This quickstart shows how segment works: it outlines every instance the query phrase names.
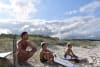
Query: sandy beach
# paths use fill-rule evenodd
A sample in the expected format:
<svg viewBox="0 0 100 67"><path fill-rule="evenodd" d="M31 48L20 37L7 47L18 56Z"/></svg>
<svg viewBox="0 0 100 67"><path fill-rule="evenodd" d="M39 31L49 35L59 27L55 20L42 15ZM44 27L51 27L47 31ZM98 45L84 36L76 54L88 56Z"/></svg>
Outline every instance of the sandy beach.
<svg viewBox="0 0 100 67"><path fill-rule="evenodd" d="M74 46L72 47L74 48L72 48L74 52L80 59L81 61L83 58L83 61L74 65L76 65L76 67L100 67L100 46L98 46L86 48L79 46L81 47L77 46L78 47ZM40 48L37 52L38 53L34 53L36 54L31 58L30 59L28 62L29 62L29 65L28 66L26 65L20 66L22 65L17 64L16 63L17 67L63 67L62 65L56 64L56 63L51 65L49 64L44 64L39 61L39 52ZM58 56L63 58L64 52L66 48L66 46L57 46L59 45L53 46L54 45L50 46L49 45L50 50L51 50ZM6 57L12 61L11 56Z"/></svg>
<svg viewBox="0 0 100 67"><path fill-rule="evenodd" d="M100 46L99 45L97 46L90 46L86 47L78 46L73 46L73 48L72 49L75 54L80 58L81 62L76 64L76 63L71 62L74 64L75 64L76 67L100 67ZM41 50L40 47L39 47L37 52L35 53L33 57L28 60L29 65L28 66L26 65L19 65L17 62L16 66L19 67L64 67L62 65L55 63L51 65L49 64L44 64L39 61L39 51ZM53 53L60 57L63 58L64 53L66 48L66 46L54 45L48 45L49 50L51 50L53 52L55 52ZM6 65L9 64L13 65L13 55L10 55L6 58L8 59L1 60L0 58L0 64L3 60L3 64L7 64L5 65L3 66L6 67L8 66ZM1 65L0 67L2 67Z"/></svg>

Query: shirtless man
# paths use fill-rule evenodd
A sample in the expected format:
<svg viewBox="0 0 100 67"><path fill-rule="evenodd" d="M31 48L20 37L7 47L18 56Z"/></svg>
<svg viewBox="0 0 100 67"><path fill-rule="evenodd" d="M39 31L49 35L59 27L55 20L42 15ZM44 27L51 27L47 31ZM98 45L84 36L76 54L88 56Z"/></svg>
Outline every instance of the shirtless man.
<svg viewBox="0 0 100 67"><path fill-rule="evenodd" d="M21 36L21 40L17 43L17 55L18 63L22 64L26 64L28 59L32 57L35 52L37 51L36 47L33 46L28 40L28 33L26 32L22 32ZM27 47L30 47L32 49L30 51L26 51Z"/></svg>
<svg viewBox="0 0 100 67"><path fill-rule="evenodd" d="M65 52L64 57L71 60L75 61L77 64L79 62L78 57L74 54L72 50L72 46L71 43L69 43L67 44L68 48Z"/></svg>
<svg viewBox="0 0 100 67"><path fill-rule="evenodd" d="M40 52L40 61L44 63L45 62L49 62L51 65L53 62L53 58L54 58L53 54L54 53L47 49L47 47L48 43L43 42L41 43L42 49Z"/></svg>

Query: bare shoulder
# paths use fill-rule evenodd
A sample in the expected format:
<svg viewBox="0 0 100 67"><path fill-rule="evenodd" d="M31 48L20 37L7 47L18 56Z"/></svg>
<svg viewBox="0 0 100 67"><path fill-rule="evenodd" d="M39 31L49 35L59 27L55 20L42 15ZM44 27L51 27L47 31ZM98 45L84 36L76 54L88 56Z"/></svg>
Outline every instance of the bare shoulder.
<svg viewBox="0 0 100 67"><path fill-rule="evenodd" d="M17 40L16 44L17 42L17 45L20 41L21 43L21 40Z"/></svg>
<svg viewBox="0 0 100 67"><path fill-rule="evenodd" d="M44 52L44 50L42 49L40 49L40 54L43 54Z"/></svg>
<svg viewBox="0 0 100 67"><path fill-rule="evenodd" d="M40 53L41 52L44 50L40 49Z"/></svg>

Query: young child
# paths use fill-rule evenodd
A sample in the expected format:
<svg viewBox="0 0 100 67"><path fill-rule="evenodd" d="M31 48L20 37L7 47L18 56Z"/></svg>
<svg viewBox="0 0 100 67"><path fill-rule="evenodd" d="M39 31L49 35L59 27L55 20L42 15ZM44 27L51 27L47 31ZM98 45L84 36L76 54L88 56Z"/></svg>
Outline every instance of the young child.
<svg viewBox="0 0 100 67"><path fill-rule="evenodd" d="M44 63L45 62L49 62L51 65L53 63L54 55L53 57L53 52L52 52L49 50L47 48L48 43L44 42L41 43L42 49L40 52L40 61Z"/></svg>
<svg viewBox="0 0 100 67"><path fill-rule="evenodd" d="M67 44L68 48L65 52L64 57L64 58L74 61L77 63L79 63L79 61L78 57L74 54L72 50L72 46L71 43L69 43Z"/></svg>

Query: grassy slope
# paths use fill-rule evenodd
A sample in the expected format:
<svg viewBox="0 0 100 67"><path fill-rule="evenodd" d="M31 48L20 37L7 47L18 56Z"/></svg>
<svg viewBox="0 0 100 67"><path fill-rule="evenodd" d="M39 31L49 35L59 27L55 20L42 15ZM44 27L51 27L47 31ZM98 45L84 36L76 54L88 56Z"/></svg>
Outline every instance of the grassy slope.
<svg viewBox="0 0 100 67"><path fill-rule="evenodd" d="M100 42L100 41L95 41L91 40L93 41L89 40L78 40L80 39L76 40L78 39L72 40L59 40L58 38L54 38L46 36L36 35L30 35L29 38L34 45L38 47L40 47L41 42L43 42L43 41L47 42L51 45L63 45L61 46L66 45L67 42L71 42L73 45L77 46L81 46L85 47L89 45L90 46L94 46L98 44L99 46ZM9 34L9 35L2 34L1 36L0 34L0 50L4 50L8 51L13 49L13 35ZM17 35L16 38L18 40L21 38Z"/></svg>

